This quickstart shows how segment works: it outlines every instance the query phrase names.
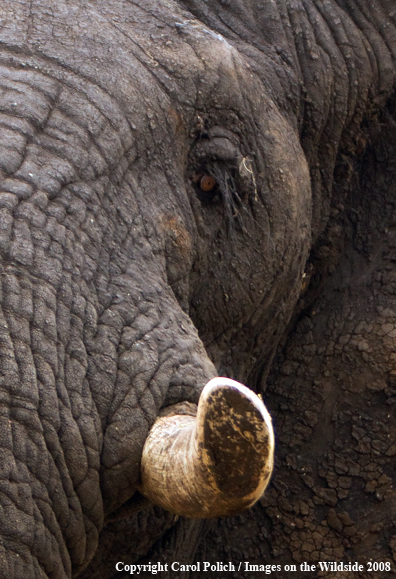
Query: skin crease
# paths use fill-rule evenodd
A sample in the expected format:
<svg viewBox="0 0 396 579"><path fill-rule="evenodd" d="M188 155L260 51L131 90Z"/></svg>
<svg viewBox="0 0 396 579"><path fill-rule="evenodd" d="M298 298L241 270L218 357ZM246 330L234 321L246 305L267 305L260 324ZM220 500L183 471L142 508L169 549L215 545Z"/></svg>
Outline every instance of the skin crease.
<svg viewBox="0 0 396 579"><path fill-rule="evenodd" d="M122 519L138 504L139 461L145 439L161 408L184 400L195 403L206 382L219 372L255 386L264 380L277 343L288 322L299 295L311 240L322 232L328 216L333 167L344 128L352 135L369 104L381 105L391 90L393 70L389 54L370 67L361 55L366 46L350 19L345 24L355 46L349 59L333 43L344 45L331 28L320 36L324 22L334 21L343 3L326 3L320 16L314 2L305 10L280 2L255 19L256 2L214 3L212 12L199 2L115 2L54 1L12 2L3 2L0 38L2 147L0 157L3 196L1 214L3 384L1 426L2 506L0 558L5 559L7 577L62 578L79 574L93 558L104 523L117 516ZM223 197L204 199L194 183L194 175L209 166L225 181L231 173L242 195L229 214ZM135 558L146 555L154 542L175 520L154 509L131 519L136 528ZM174 545L196 544L205 527L181 522L169 540ZM315 34L330 43L310 51ZM239 18L227 22L222 9ZM298 30L308 30L303 43ZM272 21L275 36L264 23ZM93 577L101 568L85 572ZM356 62L356 84L351 71ZM240 170L242 159L249 171Z"/></svg>

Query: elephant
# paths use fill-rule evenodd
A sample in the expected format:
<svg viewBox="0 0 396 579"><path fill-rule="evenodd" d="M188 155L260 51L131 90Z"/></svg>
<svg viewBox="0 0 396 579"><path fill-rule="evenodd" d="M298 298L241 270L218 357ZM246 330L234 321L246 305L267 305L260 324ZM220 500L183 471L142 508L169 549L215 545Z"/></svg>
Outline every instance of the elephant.
<svg viewBox="0 0 396 579"><path fill-rule="evenodd" d="M230 544L243 545L238 535L233 541L227 521L250 520L270 537L265 526L273 515L272 557L279 557L284 521L288 505L283 485L290 481L279 466L271 489L261 498L272 470L274 444L270 417L258 395L268 386L268 400L282 434L282 416L304 402L311 431L318 423L319 411L308 408L316 400L296 367L284 354L285 335L292 339L291 360L312 371L301 335L313 336L313 322L303 316L325 285L322 263L343 268L323 250L329 237L341 245L342 202L352 184L353 162L364 151L365 128L378 121L395 86L396 22L391 0L302 0L52 0L3 0L1 8L0 199L2 405L1 428L1 571L7 579L26 577L45 579L118 577L116 554L129 561L174 560L194 561L194 556L221 553L215 533L230 533ZM340 533L350 522L337 511L331 492L321 489L307 509L330 507L328 527ZM304 396L283 406L279 398L293 392L294 374ZM236 513L258 501L257 507L238 519L205 520ZM290 463L295 480L304 459L279 456ZM311 435L307 428L300 431L300 446ZM331 427L325 419L321 433L324 441ZM363 440L366 432L356 423L354 433Z"/></svg>

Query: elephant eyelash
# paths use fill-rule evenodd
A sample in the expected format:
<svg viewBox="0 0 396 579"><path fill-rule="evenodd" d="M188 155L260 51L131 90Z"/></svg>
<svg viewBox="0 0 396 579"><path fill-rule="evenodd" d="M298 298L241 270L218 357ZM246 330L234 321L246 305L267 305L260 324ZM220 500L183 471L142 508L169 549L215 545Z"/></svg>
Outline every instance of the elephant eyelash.
<svg viewBox="0 0 396 579"><path fill-rule="evenodd" d="M242 205L242 199L238 192L238 185L236 179L235 170L230 170L228 167L222 166L216 163L212 163L208 165L208 173L217 182L222 201L224 205L228 222L231 223L235 217L239 217L239 209Z"/></svg>

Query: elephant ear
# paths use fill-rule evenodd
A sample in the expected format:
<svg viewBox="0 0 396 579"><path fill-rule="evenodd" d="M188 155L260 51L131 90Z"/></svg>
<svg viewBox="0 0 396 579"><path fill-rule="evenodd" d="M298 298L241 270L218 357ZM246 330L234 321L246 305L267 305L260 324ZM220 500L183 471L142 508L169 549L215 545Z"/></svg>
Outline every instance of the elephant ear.
<svg viewBox="0 0 396 579"><path fill-rule="evenodd" d="M340 148L350 152L355 149L363 116L383 105L394 88L396 55L396 25L393 0L375 0L368 2L356 0L331 0L327 2L297 0L293 3L282 0L233 0L204 3L200 0L181 0L181 4L196 18L234 44L261 78L267 92L285 116L299 131L302 146L311 170L313 202L313 233L316 238L323 230L328 220L334 168Z"/></svg>

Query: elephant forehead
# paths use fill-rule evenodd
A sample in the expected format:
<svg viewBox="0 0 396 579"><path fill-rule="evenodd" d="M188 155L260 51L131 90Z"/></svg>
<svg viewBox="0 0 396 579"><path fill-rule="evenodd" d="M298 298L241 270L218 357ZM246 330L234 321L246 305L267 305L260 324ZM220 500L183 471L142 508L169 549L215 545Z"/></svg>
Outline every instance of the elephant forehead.
<svg viewBox="0 0 396 579"><path fill-rule="evenodd" d="M246 108L246 92L263 92L264 88L250 69L249 63L231 43L222 36L197 20L179 16L175 14L172 21L158 29L156 33L148 35L146 30L134 33L140 46L152 59L148 66L161 87L173 101L182 106L185 114L189 111L211 106L236 111L241 117L252 113Z"/></svg>
<svg viewBox="0 0 396 579"><path fill-rule="evenodd" d="M236 96L239 92L238 83L246 84L252 76L244 71L246 66L238 52L227 40L198 21L191 19L174 1L150 2L150 12L143 3L120 0L89 2L78 0L45 0L15 3L11 0L4 0L4 24L0 30L0 41L6 46L17 46L23 51L42 55L98 85L122 105L123 110L133 122L144 113L154 109L157 116L167 109L166 101L170 99L184 105L193 107L214 90L230 97L234 107L238 106Z"/></svg>

